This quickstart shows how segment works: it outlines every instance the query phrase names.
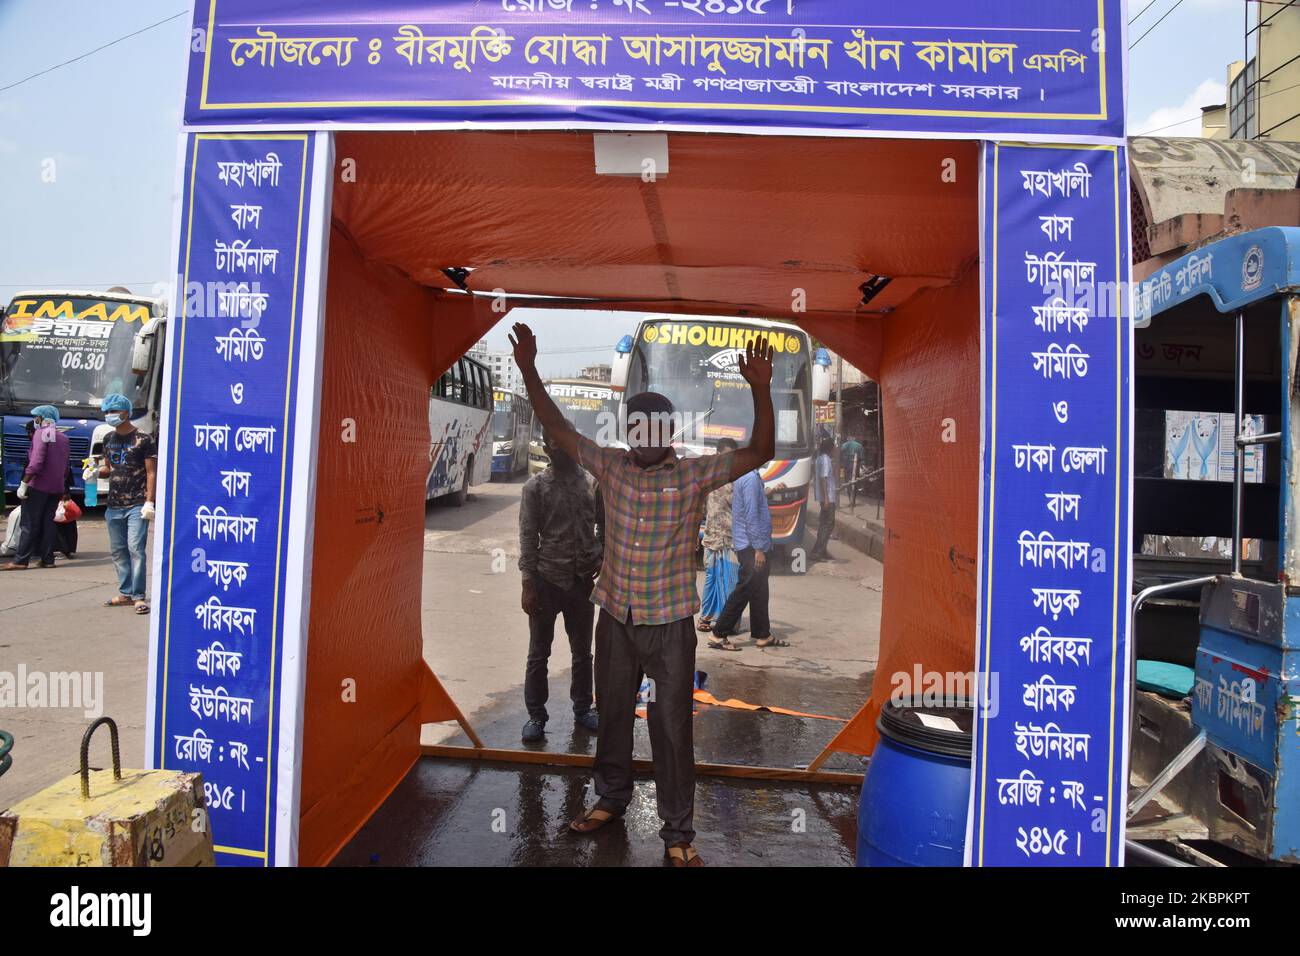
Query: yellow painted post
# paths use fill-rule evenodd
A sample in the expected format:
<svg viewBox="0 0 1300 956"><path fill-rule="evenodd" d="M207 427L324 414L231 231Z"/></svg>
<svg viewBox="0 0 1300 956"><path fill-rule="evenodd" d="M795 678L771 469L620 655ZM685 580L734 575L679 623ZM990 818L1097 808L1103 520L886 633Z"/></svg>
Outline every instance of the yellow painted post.
<svg viewBox="0 0 1300 956"><path fill-rule="evenodd" d="M116 724L104 716L90 725L82 741L80 771L0 813L0 866L84 866L97 867L214 866L213 843L204 802L201 775L161 770L121 770ZM91 772L88 766L89 743L94 730L104 722L109 726L114 770Z"/></svg>

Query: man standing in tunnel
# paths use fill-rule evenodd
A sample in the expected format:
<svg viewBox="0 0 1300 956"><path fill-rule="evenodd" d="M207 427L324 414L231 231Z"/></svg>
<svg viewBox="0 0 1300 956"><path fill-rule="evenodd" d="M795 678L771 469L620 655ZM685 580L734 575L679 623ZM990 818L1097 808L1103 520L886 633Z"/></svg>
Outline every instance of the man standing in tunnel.
<svg viewBox="0 0 1300 956"><path fill-rule="evenodd" d="M521 735L524 743L542 740L548 718L546 705L549 695L547 671L557 617L562 616L571 651L570 693L575 725L594 732L599 726L598 712L592 705L592 635L593 607L589 599L601 561L603 519L599 492L573 459L551 441L550 434L543 432L543 445L550 461L546 469L526 482L521 495L519 532L522 585L521 607L529 618L530 640L525 669L524 694L528 718Z"/></svg>
<svg viewBox="0 0 1300 956"><path fill-rule="evenodd" d="M651 680L648 719L665 861L675 867L704 866L693 846L694 762L692 714L696 643L694 616L699 607L695 561L699 525L707 496L714 489L763 465L775 454L774 416L771 398L772 350L766 339L752 340L739 360L739 371L752 389L754 424L750 444L733 452L681 460L673 449L675 411L666 396L644 392L627 399L627 449L604 447L574 431L547 393L536 368L537 342L527 325L515 324L510 342L534 412L551 441L597 478L605 509L605 554L592 599L600 610L595 636L595 685L601 712L594 769L597 802L569 824L574 833L590 834L622 816L633 794L632 759L636 699L643 675Z"/></svg>

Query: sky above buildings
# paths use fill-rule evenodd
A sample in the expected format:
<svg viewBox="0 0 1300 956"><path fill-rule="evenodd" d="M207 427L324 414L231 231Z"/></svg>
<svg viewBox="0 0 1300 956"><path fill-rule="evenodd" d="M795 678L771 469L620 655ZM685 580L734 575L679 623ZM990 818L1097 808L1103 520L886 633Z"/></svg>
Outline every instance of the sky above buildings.
<svg viewBox="0 0 1300 956"><path fill-rule="evenodd" d="M188 5L179 0L0 0L0 300L29 287L58 286L104 289L115 284L146 292L162 288L169 272L176 157L189 29ZM1198 135L1201 106L1225 101L1227 63L1243 57L1243 0L1130 0L1130 134ZM538 313L527 317L539 335L543 374L562 375L607 358L619 336L630 329L630 316L596 325L601 341L593 341L591 314L580 323L568 315ZM493 348L506 347L506 328L500 325L487 336Z"/></svg>

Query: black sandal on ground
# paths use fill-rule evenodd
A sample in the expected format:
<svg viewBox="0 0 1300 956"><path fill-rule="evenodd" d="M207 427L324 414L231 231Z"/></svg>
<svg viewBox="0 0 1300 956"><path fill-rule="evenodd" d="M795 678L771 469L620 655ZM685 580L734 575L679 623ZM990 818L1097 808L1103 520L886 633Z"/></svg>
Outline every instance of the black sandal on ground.
<svg viewBox="0 0 1300 956"><path fill-rule="evenodd" d="M708 642L708 646L714 649L728 651L740 651L741 648L733 644L727 636L711 638Z"/></svg>
<svg viewBox="0 0 1300 956"><path fill-rule="evenodd" d="M769 635L763 638L757 639L755 643L757 647L763 648L770 647L788 647L790 643L772 635Z"/></svg>

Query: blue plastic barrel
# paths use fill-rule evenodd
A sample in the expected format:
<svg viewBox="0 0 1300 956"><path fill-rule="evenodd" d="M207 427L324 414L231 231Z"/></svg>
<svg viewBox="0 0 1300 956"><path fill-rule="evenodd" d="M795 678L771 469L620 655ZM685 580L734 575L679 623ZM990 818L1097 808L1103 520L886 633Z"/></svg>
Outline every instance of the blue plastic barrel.
<svg viewBox="0 0 1300 956"><path fill-rule="evenodd" d="M861 867L898 866L962 866L970 785L973 712L969 706L913 706L910 702L890 703L883 708L877 724L881 737L870 761L861 792L858 825L857 865Z"/></svg>

